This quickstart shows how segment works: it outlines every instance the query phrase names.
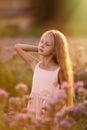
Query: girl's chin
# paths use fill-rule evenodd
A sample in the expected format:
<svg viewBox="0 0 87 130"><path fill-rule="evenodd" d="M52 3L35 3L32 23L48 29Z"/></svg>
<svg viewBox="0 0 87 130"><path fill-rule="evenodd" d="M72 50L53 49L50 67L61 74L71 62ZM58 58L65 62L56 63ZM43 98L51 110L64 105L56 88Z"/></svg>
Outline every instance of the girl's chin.
<svg viewBox="0 0 87 130"><path fill-rule="evenodd" d="M38 52L38 54L43 55L45 53L42 52Z"/></svg>
<svg viewBox="0 0 87 130"><path fill-rule="evenodd" d="M49 57L50 55L42 52L38 52L38 54L42 56Z"/></svg>
<svg viewBox="0 0 87 130"><path fill-rule="evenodd" d="M38 54L42 56L47 56L43 53L39 52Z"/></svg>

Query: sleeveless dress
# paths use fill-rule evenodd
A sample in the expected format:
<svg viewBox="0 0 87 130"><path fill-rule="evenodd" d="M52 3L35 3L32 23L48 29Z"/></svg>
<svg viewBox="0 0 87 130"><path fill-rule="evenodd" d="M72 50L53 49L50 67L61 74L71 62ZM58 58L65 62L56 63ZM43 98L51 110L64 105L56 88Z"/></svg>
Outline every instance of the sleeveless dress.
<svg viewBox="0 0 87 130"><path fill-rule="evenodd" d="M28 111L32 113L33 114L35 119L37 120L40 119L41 115L40 114L41 108L46 101L47 100L52 96L55 91L55 90L59 88L58 79L58 73L60 69L60 67L59 67L55 70L51 71L40 68L40 66L39 66L41 62L38 62L36 66L34 71L33 80L32 88L29 98L30 96L31 100L29 100L28 105Z"/></svg>

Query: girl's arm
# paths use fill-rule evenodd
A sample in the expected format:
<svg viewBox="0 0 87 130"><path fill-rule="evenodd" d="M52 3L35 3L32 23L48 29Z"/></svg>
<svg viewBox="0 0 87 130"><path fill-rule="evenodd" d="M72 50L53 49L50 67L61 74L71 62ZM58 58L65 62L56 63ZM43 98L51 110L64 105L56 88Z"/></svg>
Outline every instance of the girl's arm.
<svg viewBox="0 0 87 130"><path fill-rule="evenodd" d="M30 66L33 71L38 61L38 59L33 56L29 53L27 52L38 52L38 47L36 46L25 44L16 44L14 47L15 49L18 53L23 59L26 63L30 65Z"/></svg>

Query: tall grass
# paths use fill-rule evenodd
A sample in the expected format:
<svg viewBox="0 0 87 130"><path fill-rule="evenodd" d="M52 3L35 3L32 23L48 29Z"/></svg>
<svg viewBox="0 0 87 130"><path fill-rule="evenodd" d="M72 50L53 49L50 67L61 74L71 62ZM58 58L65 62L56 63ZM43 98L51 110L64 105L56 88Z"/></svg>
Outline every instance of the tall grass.
<svg viewBox="0 0 87 130"><path fill-rule="evenodd" d="M22 62L21 64L21 59L19 58L17 59L12 59L11 61L4 63L0 63L0 76L1 74L0 79L0 87L3 88L4 88L8 91L13 95L15 95L14 87L17 83L21 82L26 83L29 87L29 91L31 90L32 82L32 71L28 68L26 64Z"/></svg>

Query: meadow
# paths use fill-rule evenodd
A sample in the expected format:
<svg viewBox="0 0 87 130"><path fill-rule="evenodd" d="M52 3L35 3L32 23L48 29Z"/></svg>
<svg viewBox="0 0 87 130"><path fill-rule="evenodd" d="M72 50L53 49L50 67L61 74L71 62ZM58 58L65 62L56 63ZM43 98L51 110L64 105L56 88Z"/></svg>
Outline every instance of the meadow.
<svg viewBox="0 0 87 130"><path fill-rule="evenodd" d="M69 129L74 130L86 130L87 128L87 78L87 57L86 59L87 51L87 38L83 37L67 37L69 45L70 55L73 68L74 75L74 79L75 83L74 82L75 92L75 105L74 107L70 107L65 110L59 110L63 106L66 101L66 96L61 92L58 94L63 96L55 97L54 98L52 102L52 100L48 102L49 103L42 107L45 111L44 115L45 115L43 120L38 122L34 122L28 112L26 108L28 100L29 100L29 94L31 90L32 84L32 78L33 74L29 66L19 57L14 49L14 45L17 43L22 43L33 44L37 45L40 38L36 37L24 38L23 37L15 38L5 37L7 38L0 38L0 130L29 130L51 130L60 128L59 130ZM64 87L64 89L67 89L67 85L65 82ZM34 53L31 53L34 55L38 57L38 55ZM62 99L62 101L59 100Z"/></svg>

